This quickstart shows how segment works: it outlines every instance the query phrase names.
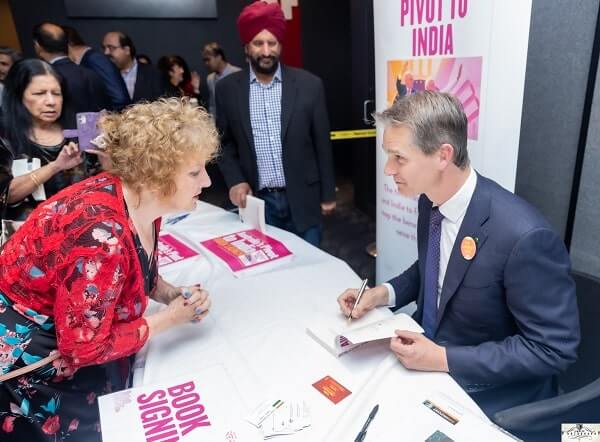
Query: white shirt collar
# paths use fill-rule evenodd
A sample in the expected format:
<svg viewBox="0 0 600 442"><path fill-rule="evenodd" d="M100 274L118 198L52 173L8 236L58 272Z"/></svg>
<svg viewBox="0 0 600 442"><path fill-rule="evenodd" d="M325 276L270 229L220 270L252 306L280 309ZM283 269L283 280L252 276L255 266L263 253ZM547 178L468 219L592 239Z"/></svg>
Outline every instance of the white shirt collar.
<svg viewBox="0 0 600 442"><path fill-rule="evenodd" d="M282 78L281 63L279 63L276 71L270 84L271 84L275 81L281 82ZM250 73L250 83L257 82L258 82L256 75L251 66L250 67L249 71Z"/></svg>
<svg viewBox="0 0 600 442"><path fill-rule="evenodd" d="M474 169L470 166L470 172L468 178L458 191L448 200L439 206L439 210L446 219L453 223L458 222L464 216L475 190L477 179L477 175Z"/></svg>
<svg viewBox="0 0 600 442"><path fill-rule="evenodd" d="M65 55L61 56L58 56L50 60L49 63L50 64L52 65L53 64L57 61L61 60L62 59L69 58Z"/></svg>
<svg viewBox="0 0 600 442"><path fill-rule="evenodd" d="M123 70L122 73L123 75L127 75L129 74L136 69L138 64L136 59L134 57L131 67L128 69Z"/></svg>

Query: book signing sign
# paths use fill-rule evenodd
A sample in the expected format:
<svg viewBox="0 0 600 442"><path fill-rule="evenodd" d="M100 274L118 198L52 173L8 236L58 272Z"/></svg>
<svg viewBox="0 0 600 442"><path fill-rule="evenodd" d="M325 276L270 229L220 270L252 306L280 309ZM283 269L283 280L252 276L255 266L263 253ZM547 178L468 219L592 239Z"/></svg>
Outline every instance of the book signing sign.
<svg viewBox="0 0 600 442"><path fill-rule="evenodd" d="M377 110L381 111L406 96L426 90L446 92L455 96L462 102L468 121L468 148L472 166L479 172L493 179L509 190L514 191L531 9L531 0L376 0L374 4L376 95ZM377 128L377 281L382 282L396 275L412 264L416 258L417 198L407 198L399 194L392 179L383 175L386 157L381 148L383 129Z"/></svg>

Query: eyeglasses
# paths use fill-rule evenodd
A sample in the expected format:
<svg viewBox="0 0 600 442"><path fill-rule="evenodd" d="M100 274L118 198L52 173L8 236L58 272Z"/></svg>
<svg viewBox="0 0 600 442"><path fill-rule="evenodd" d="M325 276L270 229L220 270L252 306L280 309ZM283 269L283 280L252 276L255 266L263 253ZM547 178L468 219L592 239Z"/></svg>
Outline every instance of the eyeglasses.
<svg viewBox="0 0 600 442"><path fill-rule="evenodd" d="M106 45L102 45L103 52L104 51L109 50L107 51L112 52L119 48L122 48L122 46Z"/></svg>

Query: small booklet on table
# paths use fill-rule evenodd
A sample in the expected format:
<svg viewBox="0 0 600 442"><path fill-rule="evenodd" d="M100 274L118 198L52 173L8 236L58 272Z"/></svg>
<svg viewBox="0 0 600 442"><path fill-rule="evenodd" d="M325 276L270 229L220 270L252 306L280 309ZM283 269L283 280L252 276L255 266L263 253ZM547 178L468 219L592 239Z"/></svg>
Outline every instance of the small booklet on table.
<svg viewBox="0 0 600 442"><path fill-rule="evenodd" d="M225 235L200 242L204 247L226 264L227 268L237 276L241 275L269 269L274 265L282 263L287 260L292 258L293 254L283 243L255 229L251 229Z"/></svg>
<svg viewBox="0 0 600 442"><path fill-rule="evenodd" d="M424 332L421 326L408 315L404 313L389 316L380 309L375 309L359 320L352 320L349 325L345 317L339 316L330 324L317 324L306 327L307 334L331 353L337 357L365 343L382 339L388 339L395 336L395 330L405 330L420 333Z"/></svg>

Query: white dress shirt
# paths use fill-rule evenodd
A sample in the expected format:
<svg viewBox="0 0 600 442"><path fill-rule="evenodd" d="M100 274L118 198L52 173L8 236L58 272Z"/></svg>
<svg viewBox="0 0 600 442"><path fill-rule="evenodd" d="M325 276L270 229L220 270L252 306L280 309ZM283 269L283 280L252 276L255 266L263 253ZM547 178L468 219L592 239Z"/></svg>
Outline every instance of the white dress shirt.
<svg viewBox="0 0 600 442"><path fill-rule="evenodd" d="M441 224L440 257L437 295L437 305L439 306L441 291L451 253L466 212L476 187L477 179L477 175L473 168L470 168L470 172L468 178L458 191L449 199L438 208L444 217ZM382 284L388 289L389 299L388 306L396 306L396 299L395 292L391 284L386 283Z"/></svg>
<svg viewBox="0 0 600 442"><path fill-rule="evenodd" d="M137 60L134 58L132 66L128 69L122 70L121 73L123 79L125 83L131 100L133 100L134 93L137 76L138 66Z"/></svg>

